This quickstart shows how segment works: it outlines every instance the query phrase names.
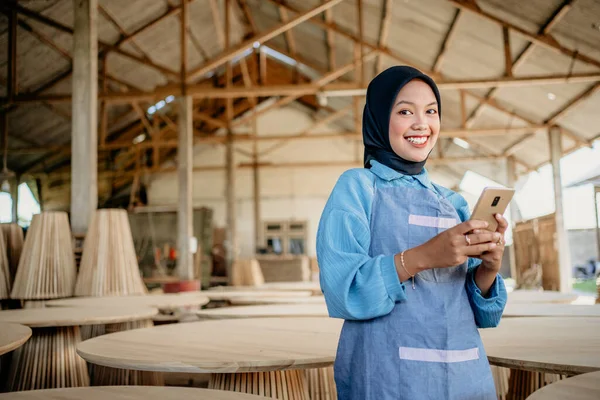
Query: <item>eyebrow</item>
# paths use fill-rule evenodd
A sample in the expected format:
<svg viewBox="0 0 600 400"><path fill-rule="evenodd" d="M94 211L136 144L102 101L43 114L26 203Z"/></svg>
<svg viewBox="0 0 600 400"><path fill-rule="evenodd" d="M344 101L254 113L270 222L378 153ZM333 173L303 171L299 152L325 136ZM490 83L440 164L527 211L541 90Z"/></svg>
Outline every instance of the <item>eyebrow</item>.
<svg viewBox="0 0 600 400"><path fill-rule="evenodd" d="M415 103L409 101L403 100L402 100L395 104L395 106L396 106L400 104L409 104L415 106ZM426 105L427 107L430 106L437 105L437 101L435 101Z"/></svg>

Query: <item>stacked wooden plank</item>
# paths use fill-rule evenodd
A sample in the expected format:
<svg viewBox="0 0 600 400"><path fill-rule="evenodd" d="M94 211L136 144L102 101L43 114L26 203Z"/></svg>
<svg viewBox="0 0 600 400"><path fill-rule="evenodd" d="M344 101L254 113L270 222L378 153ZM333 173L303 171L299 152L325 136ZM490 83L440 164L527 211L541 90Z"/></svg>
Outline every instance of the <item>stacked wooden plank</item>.
<svg viewBox="0 0 600 400"><path fill-rule="evenodd" d="M0 230L2 231L8 258L11 277L11 282L14 280L24 244L24 237L22 228L17 223L4 223L0 225Z"/></svg>
<svg viewBox="0 0 600 400"><path fill-rule="evenodd" d="M63 212L43 212L34 216L31 223L18 266L11 294L13 299L36 300L59 298L72 296L76 277L76 272L73 253L71 235L67 214Z"/></svg>
<svg viewBox="0 0 600 400"><path fill-rule="evenodd" d="M3 235L2 230L0 230L0 300L10 298L11 279L7 254L5 242Z"/></svg>
<svg viewBox="0 0 600 400"><path fill-rule="evenodd" d="M146 294L147 290L141 278L130 227L126 211L118 209L100 209L95 213L85 239L81 263L75 289L75 296L101 296Z"/></svg>

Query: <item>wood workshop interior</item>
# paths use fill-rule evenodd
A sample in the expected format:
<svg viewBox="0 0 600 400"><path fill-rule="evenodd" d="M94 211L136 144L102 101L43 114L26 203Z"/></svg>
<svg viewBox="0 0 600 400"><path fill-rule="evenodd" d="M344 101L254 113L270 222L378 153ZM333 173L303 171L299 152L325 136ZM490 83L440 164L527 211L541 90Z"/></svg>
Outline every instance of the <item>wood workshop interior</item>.
<svg viewBox="0 0 600 400"><path fill-rule="evenodd" d="M334 187L345 170L365 168L364 120L369 82L392 66L411 66L435 80L443 107L438 138L425 163L430 180L461 195L472 212L485 187L516 189L504 216L508 223L499 272L508 296L499 326L479 331L488 359L497 399L600 399L600 37L600 1L589 0L1 0L0 5L0 125L2 166L0 177L0 399L154 398L343 400L333 369L343 319L331 317L331 307L317 255L320 221Z"/></svg>

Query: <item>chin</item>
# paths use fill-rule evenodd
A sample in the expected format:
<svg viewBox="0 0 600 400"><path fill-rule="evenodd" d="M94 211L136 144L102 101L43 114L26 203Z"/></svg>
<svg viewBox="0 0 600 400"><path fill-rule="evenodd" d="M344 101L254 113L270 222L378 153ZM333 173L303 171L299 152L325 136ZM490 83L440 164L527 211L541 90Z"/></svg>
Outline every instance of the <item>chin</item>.
<svg viewBox="0 0 600 400"><path fill-rule="evenodd" d="M416 152L414 151L407 152L406 151L405 156L400 156L408 161L415 162L421 162L426 161L431 151L431 149L427 149L429 150Z"/></svg>

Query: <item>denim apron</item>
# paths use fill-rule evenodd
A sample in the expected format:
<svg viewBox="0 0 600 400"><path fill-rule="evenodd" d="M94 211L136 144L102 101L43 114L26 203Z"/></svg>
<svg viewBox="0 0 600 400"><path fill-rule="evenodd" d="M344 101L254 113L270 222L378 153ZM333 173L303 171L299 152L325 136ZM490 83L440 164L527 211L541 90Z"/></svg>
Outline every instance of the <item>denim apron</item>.
<svg viewBox="0 0 600 400"><path fill-rule="evenodd" d="M456 267L426 270L415 276L415 290L410 281L405 282L407 299L397 303L390 314L370 320L344 322L334 367L338 399L374 400L417 399L496 400L496 393L492 375L465 288L467 262ZM371 241L370 256L395 254L422 244L443 231L461 222L455 208L444 198L432 190L419 187L395 186L375 189L371 219Z"/></svg>

